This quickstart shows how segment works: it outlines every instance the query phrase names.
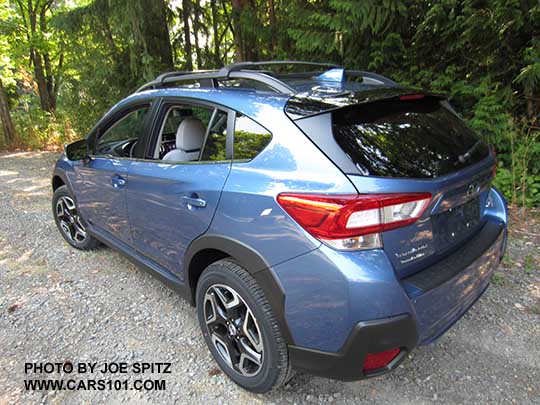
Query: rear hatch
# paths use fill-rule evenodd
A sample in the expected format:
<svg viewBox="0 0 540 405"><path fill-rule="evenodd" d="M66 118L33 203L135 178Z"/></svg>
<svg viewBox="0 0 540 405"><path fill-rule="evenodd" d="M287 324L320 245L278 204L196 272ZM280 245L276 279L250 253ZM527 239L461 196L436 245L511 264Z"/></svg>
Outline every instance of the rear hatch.
<svg viewBox="0 0 540 405"><path fill-rule="evenodd" d="M483 216L495 160L488 146L478 138L439 96L414 93L398 88L369 91L369 95L342 96L338 103L327 99L307 103L309 110L302 110L300 100L296 99L289 106L288 111L297 124L315 144L341 168L361 194L428 192L432 194L432 201L422 217L415 223L383 233L383 245L399 277L406 277L438 261L465 243L484 226Z"/></svg>

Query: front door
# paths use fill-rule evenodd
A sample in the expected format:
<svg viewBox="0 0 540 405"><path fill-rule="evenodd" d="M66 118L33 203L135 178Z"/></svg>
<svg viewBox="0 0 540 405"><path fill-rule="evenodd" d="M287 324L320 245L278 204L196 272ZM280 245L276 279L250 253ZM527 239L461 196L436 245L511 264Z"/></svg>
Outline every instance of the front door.
<svg viewBox="0 0 540 405"><path fill-rule="evenodd" d="M186 249L193 240L208 229L219 201L221 193L231 167L231 155L227 153L228 113L207 105L203 106L185 104L163 103L155 124L146 159L134 162L128 173L129 180L126 189L127 205L135 249L183 279L182 262Z"/></svg>
<svg viewBox="0 0 540 405"><path fill-rule="evenodd" d="M128 179L128 171L134 161L144 137L150 105L146 103L129 107L115 114L96 135L89 160L79 162L75 168L75 182L77 202L83 217L96 232L104 232L107 237L111 236L127 244L132 244L127 214L125 192Z"/></svg>

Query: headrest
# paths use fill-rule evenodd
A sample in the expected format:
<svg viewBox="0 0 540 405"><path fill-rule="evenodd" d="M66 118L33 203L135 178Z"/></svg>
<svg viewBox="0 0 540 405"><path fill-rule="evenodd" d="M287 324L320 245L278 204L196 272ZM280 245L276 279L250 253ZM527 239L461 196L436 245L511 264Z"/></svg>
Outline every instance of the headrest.
<svg viewBox="0 0 540 405"><path fill-rule="evenodd" d="M202 146L206 132L206 128L202 122L196 118L192 117L186 117L179 125L176 135L176 148L185 151L199 150Z"/></svg>

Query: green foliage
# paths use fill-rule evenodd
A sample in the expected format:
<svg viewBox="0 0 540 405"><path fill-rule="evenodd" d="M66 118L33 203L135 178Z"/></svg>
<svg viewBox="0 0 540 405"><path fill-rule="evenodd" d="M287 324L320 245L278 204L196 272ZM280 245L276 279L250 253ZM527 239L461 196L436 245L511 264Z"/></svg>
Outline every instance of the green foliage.
<svg viewBox="0 0 540 405"><path fill-rule="evenodd" d="M540 2L527 0L421 0L261 0L239 1L223 0L193 1L97 0L53 1L45 16L46 26L28 36L28 23L18 10L18 4L26 5L28 1L0 0L0 74L7 91L22 147L45 147L85 135L103 113L119 99L132 92L143 82L166 70L191 66L201 69L218 67L239 57L257 59L298 59L337 62L351 68L371 70L390 76L400 83L445 94L458 112L480 136L496 147L499 164L495 183L514 204L540 206L540 9ZM58 83L57 108L53 113L41 112L34 68L29 55L31 47L50 57L53 82ZM182 6L187 6L187 28ZM188 41L193 49L189 53L186 48ZM184 27L191 34L186 39Z"/></svg>
<svg viewBox="0 0 540 405"><path fill-rule="evenodd" d="M236 129L234 139L235 139L234 158L236 160L250 160L263 150L270 141L272 137L270 133L255 133Z"/></svg>
<svg viewBox="0 0 540 405"><path fill-rule="evenodd" d="M435 2L406 0L384 1L328 1L299 2L300 13L290 24L289 32L299 50L297 54L320 59L329 59L353 67L377 71L390 76L401 83L447 94L451 103L477 133L496 148L499 161L499 173L495 182L512 202L530 206L540 206L539 152L540 144L540 3L515 0L442 0Z"/></svg>
<svg viewBox="0 0 540 405"><path fill-rule="evenodd" d="M34 95L27 95L20 98L18 107L12 114L19 138L17 143L21 146L31 149L54 148L79 138L72 126L70 117L63 113L53 115L42 110L39 106L39 102Z"/></svg>
<svg viewBox="0 0 540 405"><path fill-rule="evenodd" d="M526 64L521 70L519 74L514 81L522 85L525 89L529 89L532 91L540 87L540 39L536 38L531 41L531 45L524 49L523 54L523 60Z"/></svg>

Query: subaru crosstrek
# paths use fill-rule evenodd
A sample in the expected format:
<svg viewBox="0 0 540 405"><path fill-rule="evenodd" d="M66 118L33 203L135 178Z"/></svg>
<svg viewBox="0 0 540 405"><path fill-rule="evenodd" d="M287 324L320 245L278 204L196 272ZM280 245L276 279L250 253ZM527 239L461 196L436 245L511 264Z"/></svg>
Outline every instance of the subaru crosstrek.
<svg viewBox="0 0 540 405"><path fill-rule="evenodd" d="M345 381L380 375L395 368L415 346L433 342L458 320L485 291L506 247L507 211L504 198L491 184L496 168L495 152L469 129L442 96L405 88L382 76L328 64L277 61L261 63L238 63L214 71L165 73L113 107L91 131L86 139L67 145L53 172L53 216L62 235L75 249L92 249L103 243L117 249L173 287L196 306L202 334L216 362L235 383L253 392L263 392L286 382L294 369Z"/></svg>

